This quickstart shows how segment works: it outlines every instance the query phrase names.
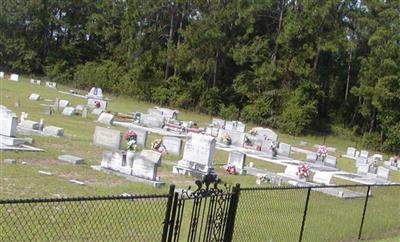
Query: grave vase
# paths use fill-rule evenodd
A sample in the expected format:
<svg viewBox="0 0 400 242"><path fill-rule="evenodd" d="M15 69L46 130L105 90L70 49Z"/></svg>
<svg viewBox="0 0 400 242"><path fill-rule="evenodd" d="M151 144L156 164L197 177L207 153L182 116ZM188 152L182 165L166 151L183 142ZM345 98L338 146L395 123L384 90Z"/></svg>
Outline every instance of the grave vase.
<svg viewBox="0 0 400 242"><path fill-rule="evenodd" d="M135 152L128 150L126 153L126 165L131 168L132 166L135 154Z"/></svg>

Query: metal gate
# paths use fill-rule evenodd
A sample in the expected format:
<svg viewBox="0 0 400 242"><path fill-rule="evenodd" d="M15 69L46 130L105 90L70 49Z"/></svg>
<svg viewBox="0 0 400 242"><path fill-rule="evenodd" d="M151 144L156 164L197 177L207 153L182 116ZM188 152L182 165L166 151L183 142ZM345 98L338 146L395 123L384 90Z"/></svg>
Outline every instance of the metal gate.
<svg viewBox="0 0 400 242"><path fill-rule="evenodd" d="M238 201L239 184L232 188L230 187L218 188L218 183L210 184L204 184L199 181L196 181L197 189L192 192L190 188L179 192L174 192L173 198L171 202L171 208L169 212L167 211L163 237L163 241L206 241L231 241L233 231L235 215Z"/></svg>

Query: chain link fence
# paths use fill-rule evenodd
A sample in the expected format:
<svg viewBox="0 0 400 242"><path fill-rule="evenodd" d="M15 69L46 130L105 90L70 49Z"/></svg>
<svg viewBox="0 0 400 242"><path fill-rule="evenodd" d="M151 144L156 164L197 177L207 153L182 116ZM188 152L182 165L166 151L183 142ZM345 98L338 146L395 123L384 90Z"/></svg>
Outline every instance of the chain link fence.
<svg viewBox="0 0 400 242"><path fill-rule="evenodd" d="M344 186L310 187L276 187L254 188L241 188L238 206L236 214L233 241L351 241L359 239L371 239L381 237L386 233L400 232L400 185L369 186L365 185L342 185Z"/></svg>
<svg viewBox="0 0 400 242"><path fill-rule="evenodd" d="M11 200L6 200L0 201L0 241L159 241L163 230L163 222L168 195L132 196L93 197L77 198L41 199Z"/></svg>
<svg viewBox="0 0 400 242"><path fill-rule="evenodd" d="M235 199L231 198L230 192L222 193L222 197L229 196L229 200L223 199L215 200L217 196L207 193L202 200L202 193L193 200L188 200L186 205L187 209L183 209L185 198L179 196L172 185L168 194L160 195L91 197L73 198L35 199L0 200L0 241L171 241L174 236L174 241L187 241L187 232L192 231L190 240L197 241L203 237L204 233L214 226L219 227L215 231L222 234L218 238L225 238L217 241L352 241L360 239L369 239L382 238L400 231L400 185L353 185L310 187L271 187L241 188L238 184ZM177 221L183 226L177 231L183 235L170 236L175 232ZM198 233L193 232L193 228L199 229ZM208 209L214 205L216 209ZM216 203L210 203L211 199ZM222 236L224 232L228 236Z"/></svg>

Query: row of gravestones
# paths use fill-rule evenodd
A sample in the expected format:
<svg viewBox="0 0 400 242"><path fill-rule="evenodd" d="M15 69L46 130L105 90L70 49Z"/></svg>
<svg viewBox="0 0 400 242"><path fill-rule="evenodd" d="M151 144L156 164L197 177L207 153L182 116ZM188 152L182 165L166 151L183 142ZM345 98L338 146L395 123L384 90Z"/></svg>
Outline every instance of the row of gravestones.
<svg viewBox="0 0 400 242"><path fill-rule="evenodd" d="M335 168L337 164L337 158L335 156L327 155L322 162L325 166L333 167ZM311 152L306 154L306 161L309 162L314 163L318 161L318 157L317 153Z"/></svg>
<svg viewBox="0 0 400 242"><path fill-rule="evenodd" d="M51 88L55 88L57 87L57 83L56 82L52 82L46 81L45 86ZM10 76L9 80L14 81L19 81L19 75L14 73L13 72ZM41 80L39 80L32 79L31 78L30 83L36 85L41 85ZM0 72L0 79L4 79L5 75L5 73L4 72Z"/></svg>
<svg viewBox="0 0 400 242"><path fill-rule="evenodd" d="M147 151L143 150L139 155L134 154L133 162L127 158L129 152L119 151L121 140L121 131L110 129L97 126L94 133L93 143L107 148L113 151L104 152L101 167L111 169L122 173L153 180L157 178L157 168L159 164L158 159L155 159L154 151ZM177 165L173 167L173 173L191 175L197 177L201 177L208 173L215 174L214 167L214 157L216 141L213 137L194 133L190 133L185 143L182 160L178 161ZM164 136L163 143L166 147L168 153L180 155L182 147L182 140L176 137ZM244 170L246 155L240 152L234 151L229 154L228 164L235 166L240 174ZM141 128L134 128L133 130L137 135L137 144L142 147L145 147L148 132ZM137 166L134 163L139 159Z"/></svg>

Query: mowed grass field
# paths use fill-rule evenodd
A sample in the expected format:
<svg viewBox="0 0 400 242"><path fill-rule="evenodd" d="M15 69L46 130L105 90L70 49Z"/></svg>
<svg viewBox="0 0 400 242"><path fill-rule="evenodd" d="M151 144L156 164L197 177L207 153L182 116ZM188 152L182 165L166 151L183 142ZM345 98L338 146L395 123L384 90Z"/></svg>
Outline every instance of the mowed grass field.
<svg viewBox="0 0 400 242"><path fill-rule="evenodd" d="M166 194L169 184L174 184L178 187L185 188L195 183L192 177L172 175L172 164L181 157L166 155L157 173L167 185L159 189L154 188L146 184L131 182L117 176L109 175L93 170L90 165L100 165L103 149L92 144L93 133L96 126L105 126L94 122L96 117L89 115L87 119L77 116L69 117L61 115L61 111L49 116L44 114L45 107L39 104L52 104L47 99L53 100L57 98L69 100L72 106L87 103L84 99L60 93L56 90L30 84L27 78L23 78L18 83L4 79L0 81L0 104L4 105L16 113L27 112L29 120L38 120L43 117L45 125L52 125L64 128L64 137L57 138L32 135L33 146L44 149L44 152L0 152L0 159L13 158L17 160L16 166L0 162L0 199L20 198L93 196L128 193L133 194ZM245 192L240 199L235 234L236 241L262 241L266 238L275 238L270 241L292 241L297 239L304 206L304 190L295 192L281 191L272 191L257 193ZM309 216L305 225L304 241L350 241L356 238L364 204L364 199L345 200L331 197L312 191L309 209ZM365 228L366 238L384 238L400 230L400 189L382 188L375 191L369 202L371 210L367 210ZM227 163L228 153L218 150L215 157L216 169L222 180L229 185L240 183L242 187L254 187L256 178L250 175L240 176L233 176L225 174L221 166ZM125 113L138 111L143 112L154 105L150 103L139 102L126 97L117 97L106 94L110 99L108 110ZM300 140L308 143L305 149L313 149L313 145L321 143L321 137L311 136L293 138L288 135L279 133L279 137L281 141L298 145ZM206 115L180 110L179 119L196 121L200 126L206 126L212 118ZM345 152L347 146L354 146L354 143L340 137L328 136L327 142L338 149L333 155L339 156ZM71 154L84 158L86 163L82 165L74 165L58 161L56 157L62 154ZM248 158L247 162L254 162L256 167L275 172L282 172L285 167L258 160ZM346 171L355 172L354 160L338 158L338 167ZM41 101L29 101L28 97L33 92L41 95ZM400 181L400 173L392 171L389 178L393 181ZM148 138L147 149L152 141L160 136L151 133ZM71 178L85 182L83 186L68 182ZM52 172L51 176L39 175L38 170ZM305 158L304 154L296 153L292 156L297 159ZM20 107L13 107L16 99L20 100ZM69 90L69 88L60 86L58 90ZM126 131L122 128L113 126L111 128ZM138 213L141 218L147 214ZM117 224L119 218L114 218ZM247 125L249 129L254 125Z"/></svg>

